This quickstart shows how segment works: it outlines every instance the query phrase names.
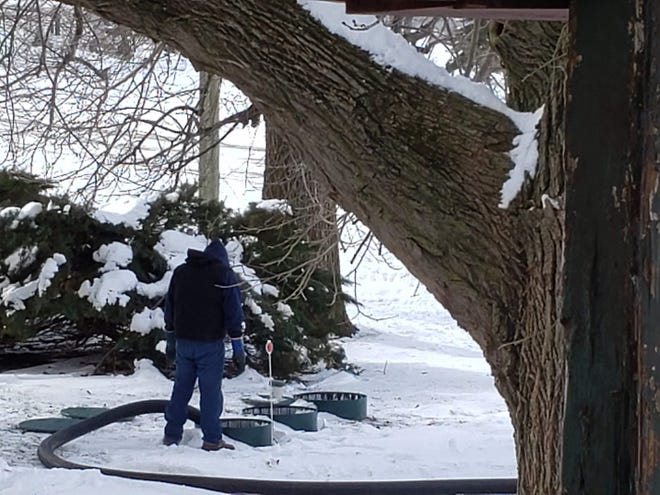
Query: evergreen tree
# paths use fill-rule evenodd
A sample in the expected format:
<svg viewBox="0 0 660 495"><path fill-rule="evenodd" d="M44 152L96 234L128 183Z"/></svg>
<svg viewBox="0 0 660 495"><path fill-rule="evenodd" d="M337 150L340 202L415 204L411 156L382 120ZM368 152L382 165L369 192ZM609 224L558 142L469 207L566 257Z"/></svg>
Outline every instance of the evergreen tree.
<svg viewBox="0 0 660 495"><path fill-rule="evenodd" d="M342 348L333 343L337 328L345 322L332 309L334 301L334 289L333 274L323 270L309 271L317 252L302 237L297 224L285 208L263 209L253 204L240 216L235 218L235 228L244 240L245 251L243 255L244 263L254 268L257 277L263 281L261 307L268 305L267 316L247 311L246 318L249 329L257 329L251 336L261 361L265 359L265 343L269 338L274 342L273 361L273 372L277 375L286 375L289 369L309 368L315 364L322 363L329 367L338 367L345 359ZM277 322L270 328L269 315L277 315ZM356 302L343 292L339 295L346 302ZM268 292L269 285L279 288L277 295Z"/></svg>
<svg viewBox="0 0 660 495"><path fill-rule="evenodd" d="M47 184L32 182L6 174L0 180L1 187L21 193L8 198L0 212L0 230L3 240L0 250L0 303L5 309L0 315L0 346L24 341L46 328L53 332L75 329L75 335L81 342L92 338L104 341L108 350L106 364L124 363L130 366L134 358L146 357L165 367L164 357L156 348L164 323L161 306L172 271L183 260L188 247L203 248L209 238L220 238L226 243L233 267L240 281L243 295L250 365L260 370L266 370L265 342L270 339L275 343L274 374L284 377L318 366L339 366L345 361L342 349L332 342L336 325L330 315L332 292L327 289L329 275L320 271L306 273L310 250L305 243L295 243L296 229L285 213L252 206L245 214L234 213L219 202L197 200L194 186L184 186L180 190L151 198L140 205L144 211L138 220L109 219L101 213L70 203L67 198L44 195Z"/></svg>

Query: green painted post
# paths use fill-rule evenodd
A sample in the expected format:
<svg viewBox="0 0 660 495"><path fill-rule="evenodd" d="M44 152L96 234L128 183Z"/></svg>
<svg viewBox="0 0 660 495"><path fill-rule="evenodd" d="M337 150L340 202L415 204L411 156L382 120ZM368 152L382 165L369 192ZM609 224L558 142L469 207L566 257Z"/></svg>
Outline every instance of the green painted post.
<svg viewBox="0 0 660 495"><path fill-rule="evenodd" d="M660 453L658 420L660 416L660 392L656 391L660 326L659 238L660 200L658 196L658 109L660 89L658 82L658 26L659 0L625 0L615 1L573 0L570 14L571 44L566 134L567 141L566 233L562 322L567 334L567 390L564 417L562 467L562 493L591 495L660 494L658 480Z"/></svg>

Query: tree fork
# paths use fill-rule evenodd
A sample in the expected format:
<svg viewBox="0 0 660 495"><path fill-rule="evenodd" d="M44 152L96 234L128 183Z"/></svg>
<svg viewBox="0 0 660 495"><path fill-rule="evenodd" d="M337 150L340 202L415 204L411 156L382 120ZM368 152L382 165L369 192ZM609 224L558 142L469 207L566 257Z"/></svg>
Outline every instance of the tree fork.
<svg viewBox="0 0 660 495"><path fill-rule="evenodd" d="M655 0L632 0L602 3L574 0L571 12L572 39L567 120L568 177L566 199L566 241L562 322L567 334L567 391L563 433L562 492L568 494L655 494L660 492L659 398L657 385L660 308L660 283L657 272L660 253L658 177L658 117L660 86L658 71L660 4Z"/></svg>

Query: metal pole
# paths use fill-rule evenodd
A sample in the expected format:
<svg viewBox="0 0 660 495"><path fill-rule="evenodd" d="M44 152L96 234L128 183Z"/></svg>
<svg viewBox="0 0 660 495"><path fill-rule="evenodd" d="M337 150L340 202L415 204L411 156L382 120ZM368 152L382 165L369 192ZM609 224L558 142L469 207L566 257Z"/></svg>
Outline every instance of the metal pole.
<svg viewBox="0 0 660 495"><path fill-rule="evenodd" d="M271 340L268 340L266 344L266 351L268 355L269 381L269 399L270 417L271 423L270 427L271 445L274 443L273 422L273 396L272 392L273 388L272 365L272 361L271 358L273 350L273 344Z"/></svg>

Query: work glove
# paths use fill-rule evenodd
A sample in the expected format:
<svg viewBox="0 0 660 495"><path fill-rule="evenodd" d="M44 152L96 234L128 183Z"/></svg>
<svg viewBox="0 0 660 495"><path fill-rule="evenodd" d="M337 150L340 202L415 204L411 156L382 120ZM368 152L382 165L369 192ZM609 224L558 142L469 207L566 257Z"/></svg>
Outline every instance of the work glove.
<svg viewBox="0 0 660 495"><path fill-rule="evenodd" d="M246 356L242 336L237 338L231 338L232 350L232 360L238 374L240 374L245 370L246 362Z"/></svg>
<svg viewBox="0 0 660 495"><path fill-rule="evenodd" d="M165 354L168 362L174 362L176 359L176 337L174 331L165 331L166 343Z"/></svg>

